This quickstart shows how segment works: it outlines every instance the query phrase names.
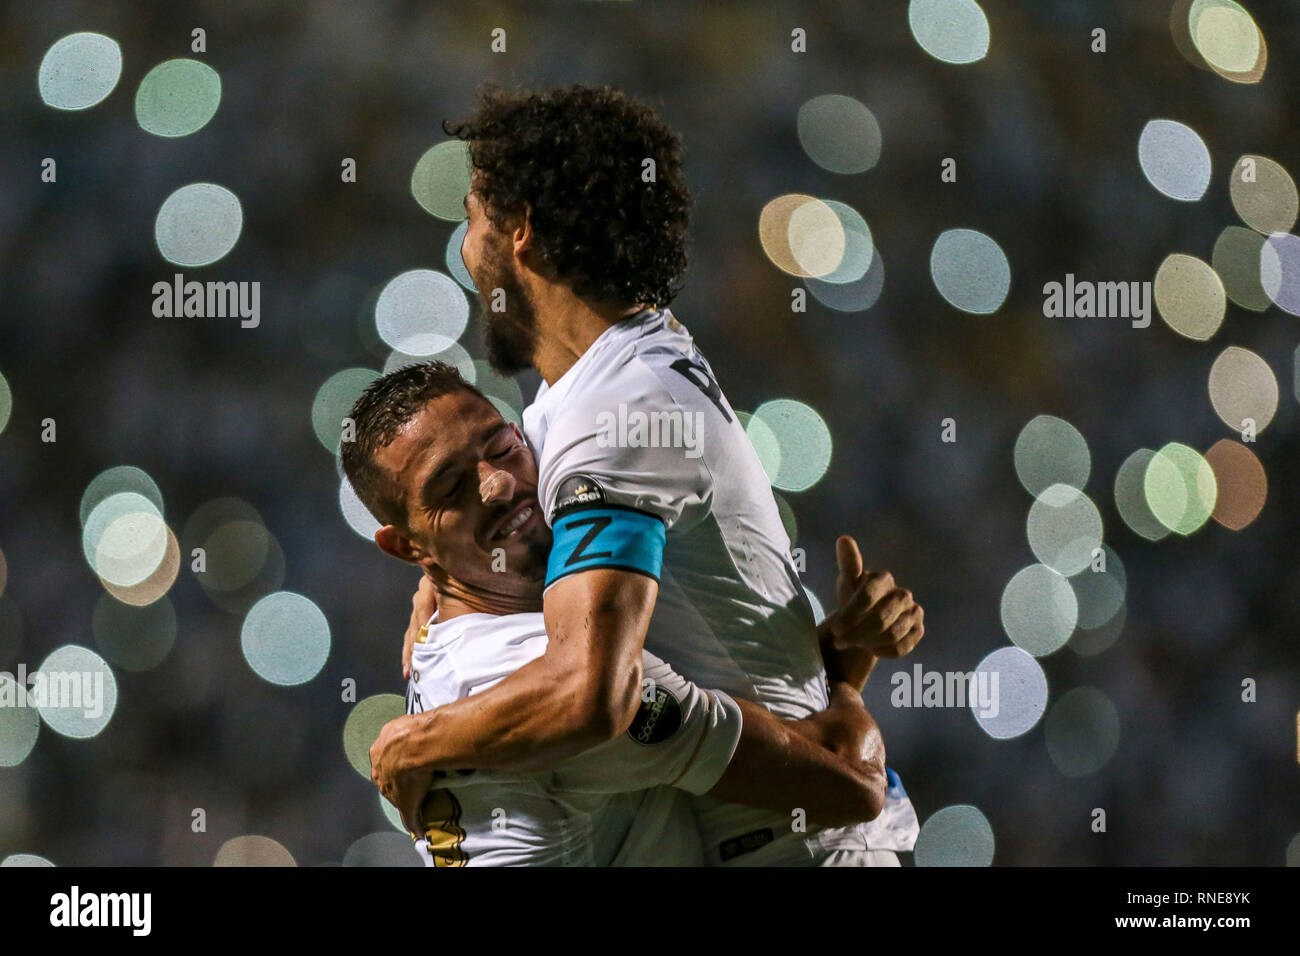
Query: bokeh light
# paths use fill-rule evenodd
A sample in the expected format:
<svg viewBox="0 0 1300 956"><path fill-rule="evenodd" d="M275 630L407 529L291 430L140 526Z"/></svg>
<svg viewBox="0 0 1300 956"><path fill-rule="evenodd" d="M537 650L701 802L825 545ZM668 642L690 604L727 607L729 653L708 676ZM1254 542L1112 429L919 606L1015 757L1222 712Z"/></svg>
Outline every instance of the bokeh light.
<svg viewBox="0 0 1300 956"><path fill-rule="evenodd" d="M774 497L783 526L792 547L796 544L798 536L798 524L794 510L787 500L781 495L774 492Z"/></svg>
<svg viewBox="0 0 1300 956"><path fill-rule="evenodd" d="M1265 311L1272 304L1261 284L1260 267L1261 251L1267 238L1251 229L1239 226L1228 226L1221 233L1216 241L1212 254L1211 265L1221 279L1227 297L1238 306L1257 312Z"/></svg>
<svg viewBox="0 0 1300 956"><path fill-rule="evenodd" d="M1066 693L1049 709L1045 723L1045 741L1051 761L1067 777L1083 777L1101 770L1113 756L1118 747L1120 732L1119 715L1110 699L1099 689L1081 686Z"/></svg>
<svg viewBox="0 0 1300 956"><path fill-rule="evenodd" d="M1047 566L1036 564L1022 569L1013 576L1004 589L1000 604L1000 618L1008 638L1016 645L1035 657L1047 656L1066 644L1077 623L1078 603L1073 590L1064 576Z"/></svg>
<svg viewBox="0 0 1300 956"><path fill-rule="evenodd" d="M790 226L795 212L805 205L821 203L817 198L804 194L792 193L779 196L766 203L759 215L759 233L760 243L769 260L780 270L795 277L806 277L809 273L799 265L790 248ZM827 209L833 217L833 212Z"/></svg>
<svg viewBox="0 0 1300 956"><path fill-rule="evenodd" d="M169 60L159 64L149 71L141 81L135 100L136 120L145 131L164 137L179 137L191 134L203 128L215 114L221 99L221 82L219 74L207 64L191 59L182 58Z"/></svg>
<svg viewBox="0 0 1300 956"><path fill-rule="evenodd" d="M1235 0L1193 0L1185 6L1186 35L1202 65L1225 78L1240 83L1256 83L1262 78L1267 59L1267 47L1262 33L1251 15Z"/></svg>
<svg viewBox="0 0 1300 956"><path fill-rule="evenodd" d="M4 375L0 372L0 433L2 433L7 425L12 412L12 392L8 382Z"/></svg>
<svg viewBox="0 0 1300 956"><path fill-rule="evenodd" d="M1172 254L1164 259L1157 271L1153 286L1153 296L1157 310L1165 322L1177 333L1193 340L1204 341L1212 337L1222 324L1226 311L1226 292L1220 277L1210 265L1192 255Z"/></svg>
<svg viewBox="0 0 1300 956"><path fill-rule="evenodd" d="M1171 442L1156 452L1147 464L1143 481L1143 489L1151 514L1165 527L1181 535L1188 535L1199 529L1209 517L1216 503L1217 490L1213 471L1203 457L1193 449L1181 443Z"/></svg>
<svg viewBox="0 0 1300 956"><path fill-rule="evenodd" d="M863 103L849 96L837 94L826 94L809 99L800 107L797 117L797 132L800 143L811 160L823 169L840 174L854 174L864 172L875 166L880 158L882 143L880 126L873 114Z"/></svg>
<svg viewBox="0 0 1300 956"><path fill-rule="evenodd" d="M196 267L209 265L221 259L233 249L242 232L243 214L238 197L224 186L201 182L183 186L171 194L160 207L155 223L155 239L160 253L167 261L181 266Z"/></svg>
<svg viewBox="0 0 1300 956"><path fill-rule="evenodd" d="M1108 621L1096 629L1077 628L1071 638L1068 647L1081 657L1091 657L1103 653L1116 643L1124 630L1127 618L1127 605L1121 605L1120 610Z"/></svg>
<svg viewBox="0 0 1300 956"><path fill-rule="evenodd" d="M355 705L349 713L343 729L343 747L349 763L358 774L369 781L371 776L369 751L385 724L405 714L406 710L405 698L398 694L384 693L364 698Z"/></svg>
<svg viewBox="0 0 1300 956"><path fill-rule="evenodd" d="M908 11L909 26L915 40L927 54L943 62L953 64L967 64L983 59L988 53L991 38L988 20L983 10L975 0L910 0Z"/></svg>
<svg viewBox="0 0 1300 956"><path fill-rule="evenodd" d="M975 668L976 688L982 687L993 699L994 707L979 706L985 702L968 690L971 711L981 729L994 739L1004 740L1021 736L1035 726L1045 712L1048 698L1048 686L1045 674L1034 657L1019 647L1003 647L988 654Z"/></svg>
<svg viewBox="0 0 1300 956"><path fill-rule="evenodd" d="M301 594L285 591L266 595L247 612L241 631L241 649L248 664L258 676L271 683L283 686L295 686L313 679L324 666L330 650L330 629L324 614L316 604Z"/></svg>
<svg viewBox="0 0 1300 956"><path fill-rule="evenodd" d="M515 378L501 375L494 370L488 362L481 360L475 360L473 375L469 378L484 395L488 397L505 418L518 424L520 420L520 412L524 406L523 394Z"/></svg>
<svg viewBox="0 0 1300 956"><path fill-rule="evenodd" d="M873 247L871 261L866 273L859 279L842 282L833 282L811 277L804 277L804 284L815 299L828 308L845 313L865 311L875 305L883 290L885 274L882 258L878 249ZM846 250L846 263L860 246L857 240L851 240ZM831 276L843 275L843 266Z"/></svg>
<svg viewBox="0 0 1300 956"><path fill-rule="evenodd" d="M180 568L180 553L178 540L169 526L166 530L167 539L165 551L162 559L155 570L147 577L136 584L128 585L120 585L101 577L100 582L107 592L119 602L137 607L147 606L163 597L175 582Z"/></svg>
<svg viewBox="0 0 1300 956"><path fill-rule="evenodd" d="M462 251L463 242L468 229L468 220L463 220L456 227L449 238L446 249L445 260L448 273L463 287L470 292L477 293L477 288L463 260Z"/></svg>
<svg viewBox="0 0 1300 956"><path fill-rule="evenodd" d="M466 218L464 202L470 190L472 170L468 150L468 144L460 140L448 140L431 147L419 158L412 173L411 184L412 195L422 208L436 217L448 221L458 221Z"/></svg>
<svg viewBox="0 0 1300 956"><path fill-rule="evenodd" d="M1247 420L1253 422L1255 433L1262 432L1271 422L1277 410L1279 398L1279 387L1275 376L1265 360L1251 350L1231 345L1215 359L1208 377L1208 387L1211 404L1219 417L1232 431L1241 432L1246 429Z"/></svg>
<svg viewBox="0 0 1300 956"><path fill-rule="evenodd" d="M1082 434L1070 423L1056 416L1040 415L1032 419L1021 430L1014 446L1014 462L1017 475L1023 487L1035 498L1052 485L1063 484L1082 490L1090 476L1091 460L1088 445Z"/></svg>
<svg viewBox="0 0 1300 956"><path fill-rule="evenodd" d="M1204 195L1211 179L1211 159L1209 151L1201 137L1187 125L1171 120L1158 119L1149 121L1141 132L1138 145L1139 162L1144 175L1154 188L1168 197L1183 201L1197 201Z"/></svg>
<svg viewBox="0 0 1300 956"><path fill-rule="evenodd" d="M874 243L868 224L857 211L844 203L833 200L825 200L825 205L832 210L839 220L840 231L844 238L844 248L838 265L831 271L818 277L820 281L835 284L843 284L855 282L865 277L874 255Z"/></svg>
<svg viewBox="0 0 1300 956"><path fill-rule="evenodd" d="M1158 541L1169 534L1169 529L1158 520L1148 504L1145 487L1145 478L1148 466L1156 453L1153 449L1141 448L1132 453L1123 463L1117 473L1114 486L1116 508L1125 524L1136 534L1150 541Z"/></svg>
<svg viewBox="0 0 1300 956"><path fill-rule="evenodd" d="M298 865L289 850L273 838L257 835L246 835L233 838L222 844L217 853L212 865L216 867L293 867Z"/></svg>
<svg viewBox="0 0 1300 956"><path fill-rule="evenodd" d="M1267 297L1281 309L1293 315L1300 315L1300 236L1278 233L1267 238L1260 252L1260 283Z"/></svg>
<svg viewBox="0 0 1300 956"><path fill-rule="evenodd" d="M42 100L51 107L69 111L86 109L103 101L116 86L121 74L122 62L120 47L113 39L98 33L82 32L68 35L56 41L45 54L38 69L38 88Z"/></svg>
<svg viewBox="0 0 1300 956"><path fill-rule="evenodd" d="M150 670L162 662L173 646L177 632L177 618L172 602L164 597L142 608L121 602L109 594L104 594L98 601L92 615L92 628L98 649L110 664L128 671L141 672Z"/></svg>
<svg viewBox="0 0 1300 956"><path fill-rule="evenodd" d="M1270 158L1249 154L1240 158L1235 165L1230 183L1230 196L1234 208L1243 221L1255 231L1266 236L1279 232L1288 233L1294 227L1300 212L1300 194L1294 181L1285 168ZM1252 179L1247 180L1248 169L1253 171Z"/></svg>
<svg viewBox="0 0 1300 956"><path fill-rule="evenodd" d="M38 710L28 704L28 689L20 684L11 673L0 671L0 767L12 767L21 764L32 751L39 735L40 721Z"/></svg>
<svg viewBox="0 0 1300 956"><path fill-rule="evenodd" d="M384 817L395 830L404 834L408 833L405 826L402 821L400 811L381 794L377 793L376 797L382 813Z"/></svg>
<svg viewBox="0 0 1300 956"><path fill-rule="evenodd" d="M940 809L930 816L921 827L914 849L914 864L919 867L985 867L992 865L995 849L995 842L992 828L984 814L975 807L968 805L954 805Z"/></svg>
<svg viewBox="0 0 1300 956"><path fill-rule="evenodd" d="M168 540L168 529L156 504L136 492L120 492L103 499L89 514L83 530L83 550L89 565L101 579L116 585L127 587L141 583L156 571L165 558Z"/></svg>
<svg viewBox="0 0 1300 956"><path fill-rule="evenodd" d="M941 234L933 246L930 259L930 270L936 289L954 307L971 314L990 314L997 311L1006 299L1010 286L1010 265L1004 252L992 238L978 231L967 229L952 229Z"/></svg>
<svg viewBox="0 0 1300 956"><path fill-rule="evenodd" d="M344 426L343 420L349 416L353 406L367 386L380 377L380 373L372 369L358 368L347 368L333 374L318 388L311 409L311 420L314 433L321 444L328 452L337 453L339 448Z"/></svg>
<svg viewBox="0 0 1300 956"><path fill-rule="evenodd" d="M137 467L124 465L112 467L100 473L88 484L79 504L79 521L84 527L92 511L106 499L116 494L133 493L142 496L152 503L159 515L163 513L163 498L158 485L147 473Z"/></svg>
<svg viewBox="0 0 1300 956"><path fill-rule="evenodd" d="M1217 499L1211 517L1225 528L1236 531L1242 530L1256 519L1266 503L1268 490L1267 475L1263 465L1251 450L1241 443L1227 439L1221 439L1206 452L1205 459L1214 472L1217 490Z"/></svg>
<svg viewBox="0 0 1300 956"><path fill-rule="evenodd" d="M69 644L58 648L47 656L36 672L42 676L32 685L29 700L39 703L40 717L50 729L63 736L81 739L97 736L107 725L115 712L118 694L115 676L109 664L93 650L77 645ZM44 684L44 701L40 702L38 684Z"/></svg>
<svg viewBox="0 0 1300 956"><path fill-rule="evenodd" d="M1031 505L1026 523L1027 539L1034 554L1040 563L1067 577L1080 571L1090 564L1094 550L1101 546L1103 531L1101 516L1096 506L1087 495L1071 485L1056 484L1043 491Z"/></svg>
<svg viewBox="0 0 1300 956"><path fill-rule="evenodd" d="M844 225L839 215L824 201L816 199L796 207L791 213L787 234L791 255L805 276L823 277L835 274L843 262L847 245Z"/></svg>
<svg viewBox="0 0 1300 956"><path fill-rule="evenodd" d="M465 380L472 384L476 382L477 372L474 361L466 349L458 343L452 342L442 351L429 355L414 355L399 351L392 352L386 360L382 370L385 375L400 368L432 361L438 361L455 366Z"/></svg>
<svg viewBox="0 0 1300 956"><path fill-rule="evenodd" d="M776 479L780 472L782 453L780 439L770 425L761 419L755 419L752 413L737 410L738 420L745 429L748 438L770 483Z"/></svg>
<svg viewBox="0 0 1300 956"><path fill-rule="evenodd" d="M434 355L445 350L457 340L464 331L469 318L469 303L463 289L450 277L434 270L416 269L398 274L385 285L378 298L375 308L375 321L378 334L387 345L410 355Z"/></svg>
<svg viewBox="0 0 1300 956"><path fill-rule="evenodd" d="M373 543L375 534L382 525L372 514L356 493L348 478L344 475L340 479L339 506L345 521L354 532L367 541Z"/></svg>
<svg viewBox="0 0 1300 956"><path fill-rule="evenodd" d="M1103 544L1099 546L1101 553L1099 559L1091 560L1087 566L1069 577L1069 583L1075 594L1078 608L1077 627L1084 630L1094 630L1107 624L1119 613L1125 602L1127 582L1126 570L1118 555L1107 545Z"/></svg>
<svg viewBox="0 0 1300 956"><path fill-rule="evenodd" d="M775 399L763 403L756 409L750 422L751 429L755 420L761 421L775 437L780 449L779 469L771 482L776 489L792 492L804 491L816 484L825 475L831 459L832 443L830 432L821 416L807 404L791 399Z"/></svg>
<svg viewBox="0 0 1300 956"><path fill-rule="evenodd" d="M281 586L285 571L283 550L252 505L238 498L223 497L210 500L197 508L186 523L182 535L189 567L209 598L220 608L234 614L244 614L257 600ZM202 562L197 564L194 549L202 549Z"/></svg>
<svg viewBox="0 0 1300 956"><path fill-rule="evenodd" d="M1198 52L1210 64L1228 72L1239 73L1246 72L1254 66L1259 56L1259 32L1249 14L1238 4L1229 0L1193 0L1189 13L1189 32Z"/></svg>

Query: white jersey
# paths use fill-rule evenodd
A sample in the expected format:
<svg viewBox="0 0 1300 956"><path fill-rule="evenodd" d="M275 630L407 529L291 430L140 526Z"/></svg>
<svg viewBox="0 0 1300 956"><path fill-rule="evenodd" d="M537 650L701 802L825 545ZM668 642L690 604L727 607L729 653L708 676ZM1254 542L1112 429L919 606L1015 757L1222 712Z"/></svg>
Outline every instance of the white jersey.
<svg viewBox="0 0 1300 956"><path fill-rule="evenodd" d="M713 787L729 763L739 739L742 721L739 707L726 693L705 691L686 681L648 652L643 657L645 688L642 705L629 731L560 765L552 772L513 774L485 770L449 773L440 777L423 805L425 832L415 844L429 866L591 865L689 865L703 862L702 849L687 793L702 793ZM497 616L473 612L439 623L435 614L422 640L414 644L407 712L421 712L481 692L544 653L548 641L540 612Z"/></svg>
<svg viewBox="0 0 1300 956"><path fill-rule="evenodd" d="M645 646L696 684L758 701L780 717L799 719L828 706L827 691L811 605L790 558L790 547L767 476L744 429L686 329L666 310L647 310L609 327L552 387L544 383L522 419L539 463L539 501L556 537L546 583L589 567L621 567L658 577L659 591ZM695 802L709 863L814 863L837 849L868 849L863 831L855 827L792 833L791 816L700 797Z"/></svg>

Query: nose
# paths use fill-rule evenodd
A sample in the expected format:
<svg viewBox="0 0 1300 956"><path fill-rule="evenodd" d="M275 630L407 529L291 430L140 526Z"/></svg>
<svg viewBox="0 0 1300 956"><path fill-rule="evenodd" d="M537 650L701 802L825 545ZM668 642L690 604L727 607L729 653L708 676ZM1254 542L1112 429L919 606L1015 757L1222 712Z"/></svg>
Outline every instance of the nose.
<svg viewBox="0 0 1300 956"><path fill-rule="evenodd" d="M485 506L504 501L508 502L513 499L516 485L514 478L509 472L489 467L485 467L481 472L480 491L481 498Z"/></svg>

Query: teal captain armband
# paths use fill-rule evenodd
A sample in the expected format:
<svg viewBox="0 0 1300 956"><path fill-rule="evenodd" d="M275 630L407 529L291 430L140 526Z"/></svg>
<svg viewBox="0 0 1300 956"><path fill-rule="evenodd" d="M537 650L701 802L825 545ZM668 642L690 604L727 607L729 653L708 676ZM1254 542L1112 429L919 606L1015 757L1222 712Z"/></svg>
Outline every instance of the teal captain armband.
<svg viewBox="0 0 1300 956"><path fill-rule="evenodd" d="M667 531L662 520L652 515L629 508L603 505L567 511L553 523L553 542L548 563L545 587L569 574L594 568L620 569L643 574L659 580Z"/></svg>

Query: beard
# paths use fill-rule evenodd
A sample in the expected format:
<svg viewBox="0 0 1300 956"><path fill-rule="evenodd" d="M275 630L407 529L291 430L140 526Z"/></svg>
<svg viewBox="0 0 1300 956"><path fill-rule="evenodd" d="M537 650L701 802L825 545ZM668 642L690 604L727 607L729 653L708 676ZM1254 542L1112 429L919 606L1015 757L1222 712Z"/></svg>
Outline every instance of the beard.
<svg viewBox="0 0 1300 956"><path fill-rule="evenodd" d="M529 541L527 547L527 554L519 573L524 580L538 584L544 581L547 571L551 546L549 540L535 538Z"/></svg>
<svg viewBox="0 0 1300 956"><path fill-rule="evenodd" d="M484 309L486 355L490 366L500 375L512 375L532 367L537 335L536 311L514 270L502 251L494 246L485 250L482 281L475 281ZM497 288L504 292L504 311L493 311L492 299Z"/></svg>

